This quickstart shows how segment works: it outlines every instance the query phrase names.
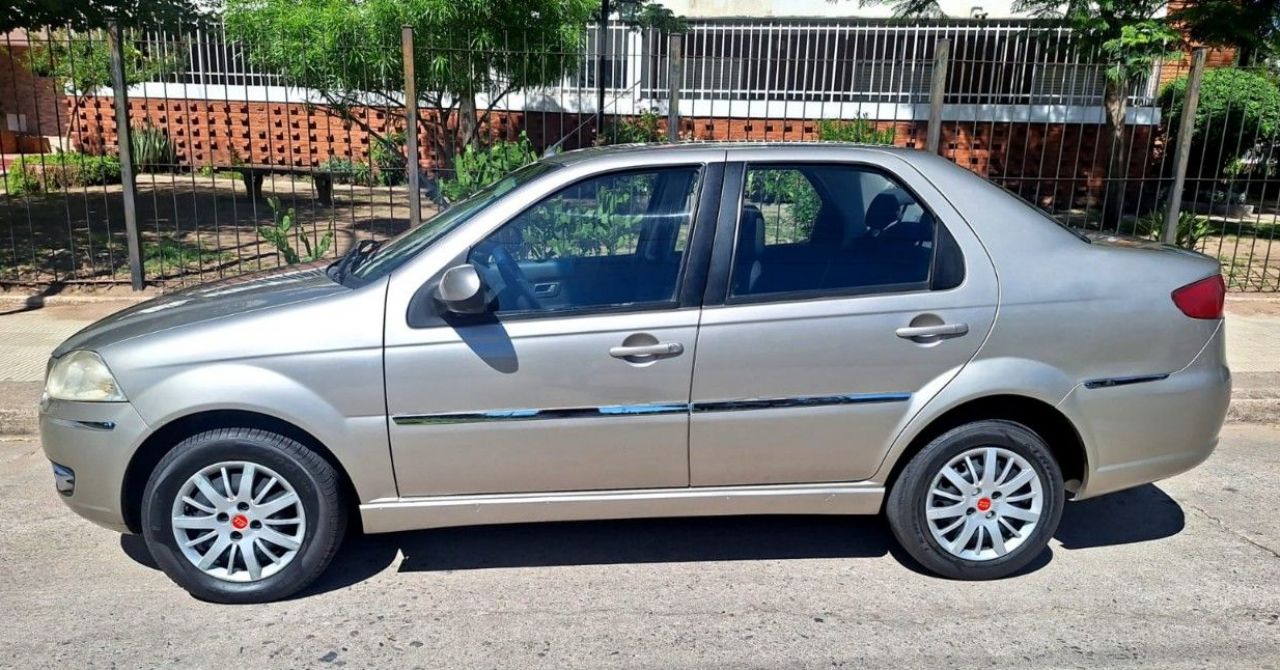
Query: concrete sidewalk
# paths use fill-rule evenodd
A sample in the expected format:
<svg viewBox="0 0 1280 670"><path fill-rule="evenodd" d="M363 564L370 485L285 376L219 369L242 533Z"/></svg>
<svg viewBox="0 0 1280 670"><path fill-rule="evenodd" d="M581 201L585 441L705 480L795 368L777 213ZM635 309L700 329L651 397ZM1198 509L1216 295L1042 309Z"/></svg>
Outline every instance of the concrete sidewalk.
<svg viewBox="0 0 1280 670"><path fill-rule="evenodd" d="M20 299L6 300L0 296L0 434L26 433L31 429L34 418L34 406L48 355L59 343L89 323L134 303L136 299L59 296L31 309ZM1235 389L1230 420L1251 422L1280 423L1280 297L1231 296L1228 301L1227 337L1228 357L1233 372Z"/></svg>

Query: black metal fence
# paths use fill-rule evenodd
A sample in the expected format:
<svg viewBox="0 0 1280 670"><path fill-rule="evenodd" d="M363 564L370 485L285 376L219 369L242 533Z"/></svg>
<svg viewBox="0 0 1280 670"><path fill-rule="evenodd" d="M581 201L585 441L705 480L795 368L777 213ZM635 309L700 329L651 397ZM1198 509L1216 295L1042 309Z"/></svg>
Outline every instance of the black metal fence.
<svg viewBox="0 0 1280 670"><path fill-rule="evenodd" d="M544 152L612 142L686 140L835 140L880 143L934 150L1043 206L1073 225L1103 233L1165 238L1220 258L1232 289L1264 292L1280 289L1280 246L1274 245L1280 201L1276 148L1280 133L1280 96L1270 75L1227 67L1204 69L1204 96L1187 89L1190 57L1160 63L1126 83L1125 122L1118 135L1106 121L1105 72L1091 58L1073 47L1066 30L974 21L936 22L727 20L693 22L677 37L612 23L605 28L607 54L599 70L599 29L585 30L580 50L550 53L521 42L502 59L548 70L521 86L513 74L497 74L468 100L419 87L417 124L405 117L405 67L457 60L457 47L413 35L408 60L399 33L373 44L350 44L339 86L316 89L264 68L250 45L234 41L216 22L181 31L125 33L117 50L105 33L46 32L0 42L0 283L194 283L342 253L362 239L391 237L411 225L411 177L421 172L423 219L431 215L439 200L463 198L480 184ZM1193 97L1201 104L1189 131L1179 129L1181 114ZM137 230L139 278L130 266L130 230ZM1173 147L1185 136L1187 167L1180 169ZM128 86L112 85L112 56ZM131 181L136 198L130 214L124 183ZM121 144L130 148L132 170L121 164ZM1182 173L1182 197L1170 197Z"/></svg>

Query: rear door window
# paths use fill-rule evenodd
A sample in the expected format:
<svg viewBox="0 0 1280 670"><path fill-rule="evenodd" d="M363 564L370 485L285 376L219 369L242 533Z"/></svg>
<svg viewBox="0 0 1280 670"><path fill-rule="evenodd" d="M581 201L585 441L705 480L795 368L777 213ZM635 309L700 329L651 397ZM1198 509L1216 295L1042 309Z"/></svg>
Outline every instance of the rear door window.
<svg viewBox="0 0 1280 670"><path fill-rule="evenodd" d="M854 165L766 165L747 166L732 268L729 298L747 299L786 294L828 294L882 292L928 289L934 262L937 229L933 216L914 196L889 175L869 167Z"/></svg>

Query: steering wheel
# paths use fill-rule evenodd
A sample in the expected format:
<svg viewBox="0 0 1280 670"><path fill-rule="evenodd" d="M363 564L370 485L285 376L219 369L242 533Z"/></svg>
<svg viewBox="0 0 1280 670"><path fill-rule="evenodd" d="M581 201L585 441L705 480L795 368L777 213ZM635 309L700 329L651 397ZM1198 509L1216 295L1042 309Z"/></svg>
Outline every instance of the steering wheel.
<svg viewBox="0 0 1280 670"><path fill-rule="evenodd" d="M514 301L520 309L539 309L541 305L535 296L532 285L525 276L518 263L502 244L494 242L483 246L483 250L493 259L493 266L497 271L503 281L506 290L514 292Z"/></svg>

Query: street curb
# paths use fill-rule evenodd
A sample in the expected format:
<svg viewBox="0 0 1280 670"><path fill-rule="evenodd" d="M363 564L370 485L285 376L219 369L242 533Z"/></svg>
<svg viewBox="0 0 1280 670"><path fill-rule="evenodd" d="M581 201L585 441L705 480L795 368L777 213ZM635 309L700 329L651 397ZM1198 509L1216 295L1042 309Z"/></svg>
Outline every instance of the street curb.
<svg viewBox="0 0 1280 670"><path fill-rule="evenodd" d="M17 306L26 306L34 309L42 307L62 305L77 305L115 303L120 303L124 305L139 303L160 296L160 293L147 293L123 296L111 295L61 295L49 296L31 295L27 296L11 295L0 293L0 306L6 307Z"/></svg>

